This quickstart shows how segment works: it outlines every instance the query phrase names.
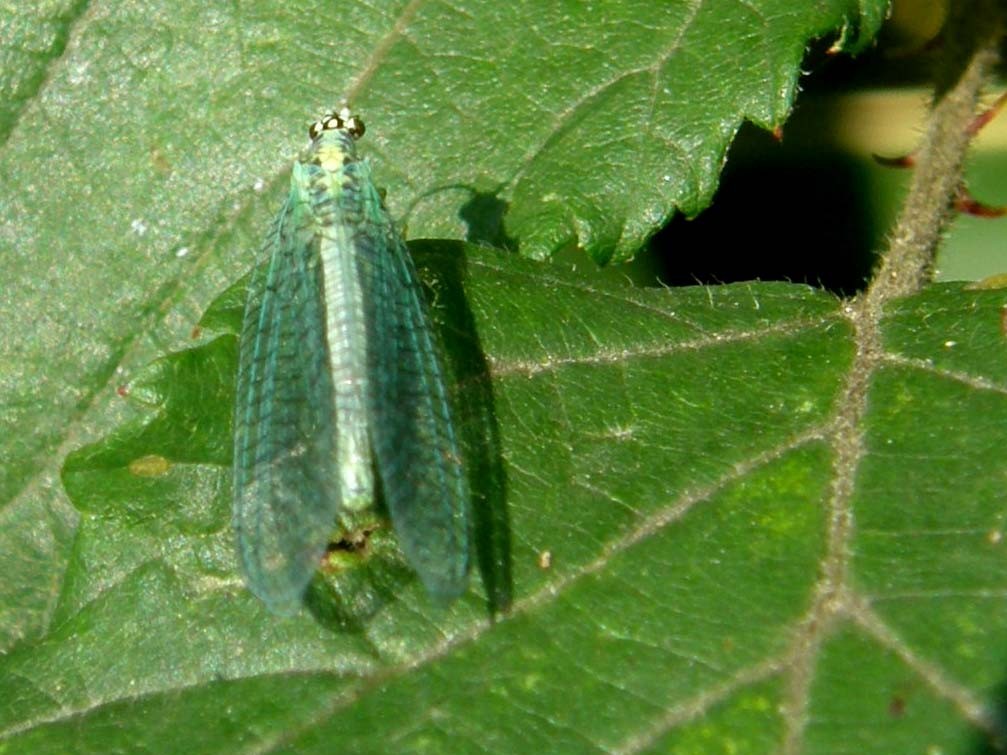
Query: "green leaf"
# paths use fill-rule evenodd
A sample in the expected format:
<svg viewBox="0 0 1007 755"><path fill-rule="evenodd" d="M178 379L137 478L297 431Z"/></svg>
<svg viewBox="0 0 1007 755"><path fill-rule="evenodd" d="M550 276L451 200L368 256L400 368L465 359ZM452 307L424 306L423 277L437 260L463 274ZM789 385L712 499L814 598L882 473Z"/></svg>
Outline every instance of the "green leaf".
<svg viewBox="0 0 1007 755"><path fill-rule="evenodd" d="M0 648L45 631L75 539L76 513L60 491L57 470L67 452L101 436L133 410L116 401L115 388L137 368L182 343L210 300L247 271L289 180L289 166L313 118L348 97L370 124L365 148L395 212L407 220L411 235L518 244L522 253L543 256L573 238L598 259L625 258L678 206L693 214L710 198L728 141L743 117L778 124L791 105L801 55L810 37L855 29L867 41L876 29L887 3L831 0L802 6L780 0L718 10L717 4L628 2L542 4L300 3L26 3L0 0L0 41L6 53L0 65L0 205L3 209L4 296L0 298L0 375L5 433L0 436L0 530L18 581L0 584ZM685 76L723 74L700 98L662 87L669 73L685 66ZM620 98L649 78L648 110ZM737 12L748 18L742 49L732 42ZM649 123L677 129L678 149ZM615 124L621 139L604 147Z"/></svg>
<svg viewBox="0 0 1007 755"><path fill-rule="evenodd" d="M229 423L240 281L283 189L301 125L348 92L370 123L366 145L410 233L509 243L536 257L576 244L603 261L627 256L675 207L692 214L709 199L728 142L742 117L777 125L789 109L806 42L846 23L870 37L885 4L764 2L730 7L701 2L690 19L648 4L322 5L37 5L0 30L12 58L3 63L0 166L6 279L0 352L5 428L0 455L0 752L467 751L745 751L974 752L1004 733L1004 569L1005 293L942 285L891 307L882 325L883 346L860 375L851 368L863 343L841 302L810 288L776 283L643 291L449 242L415 244L451 366L477 508L478 559L471 592L444 612L433 607L387 536L321 570L300 616L276 620L240 584L229 529ZM846 389L865 377L864 412ZM851 421L860 431L856 448L844 447Z"/></svg>
<svg viewBox="0 0 1007 755"><path fill-rule="evenodd" d="M505 523L510 546L503 561L476 569L473 590L445 612L434 608L392 545L319 577L300 616L277 620L245 589L237 575L229 524L228 407L234 366L234 291L225 292L204 319L201 343L157 360L133 381L125 401L143 406L141 417L67 458L62 480L81 517L51 629L0 658L1 727L11 751L105 752L115 741L137 750L223 752L241 748L296 752L463 751L584 750L773 751L799 730L809 748L827 750L857 731L860 752L905 752L930 744L958 753L999 698L1007 617L1002 601L1007 365L988 356L1005 347L1000 317L1007 293L940 285L893 308L883 323L885 349L872 368L858 467L838 467L840 427L856 407L845 392L858 340L840 301L808 287L769 283L654 291L610 284L471 247L427 241L411 245L431 294L461 407L478 392L491 410L465 413L466 460L484 459L471 467L484 551L488 522ZM487 588L510 573L512 608L489 620ZM506 517L486 516L503 498Z"/></svg>

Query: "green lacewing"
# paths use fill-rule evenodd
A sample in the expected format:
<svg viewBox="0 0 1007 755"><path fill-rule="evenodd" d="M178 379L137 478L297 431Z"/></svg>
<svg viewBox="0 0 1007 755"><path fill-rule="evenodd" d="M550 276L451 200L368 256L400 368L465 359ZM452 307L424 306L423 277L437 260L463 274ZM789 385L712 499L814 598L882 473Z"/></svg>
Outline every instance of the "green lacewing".
<svg viewBox="0 0 1007 755"><path fill-rule="evenodd" d="M290 191L267 236L260 263L250 282L241 336L235 413L233 518L239 559L249 588L276 614L295 612L333 534L352 532L373 520L376 486L380 489L402 551L432 597L445 603L466 588L468 559L468 494L444 380L415 267L373 182L368 162L357 155L356 141L365 133L362 121L345 109L323 117L309 128L310 143L293 165Z"/></svg>

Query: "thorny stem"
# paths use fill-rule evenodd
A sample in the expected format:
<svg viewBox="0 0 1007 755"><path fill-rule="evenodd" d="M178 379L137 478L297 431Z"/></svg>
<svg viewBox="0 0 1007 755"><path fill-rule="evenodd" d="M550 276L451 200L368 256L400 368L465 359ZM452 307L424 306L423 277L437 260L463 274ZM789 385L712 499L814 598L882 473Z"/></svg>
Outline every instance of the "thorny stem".
<svg viewBox="0 0 1007 755"><path fill-rule="evenodd" d="M996 61L1002 34L1002 7L996 0L952 3L943 36L945 48L937 75L935 98L929 122L917 155L912 182L901 214L896 223L889 247L861 304L876 316L881 315L877 308L891 299L915 293L930 280L935 253L943 231L953 216L952 205L960 186L964 157L973 134L971 126L975 118L980 91Z"/></svg>
<svg viewBox="0 0 1007 755"><path fill-rule="evenodd" d="M944 48L930 120L918 151L910 189L887 250L866 293L846 304L845 310L854 328L857 350L834 422L835 474L831 493L828 553L814 606L797 640L784 702L788 724L780 750L788 755L802 753L815 660L825 629L840 615L856 613L849 585L849 544L855 525L852 506L857 466L865 454L862 423L867 410L871 378L883 353L880 322L886 303L919 291L929 282L935 253L943 231L952 218L954 201L959 194L964 156L970 142L980 91L997 59L997 49L1001 38L1003 13L999 0L953 1L943 36ZM983 711L971 714L975 723L987 732L999 732L999 725Z"/></svg>

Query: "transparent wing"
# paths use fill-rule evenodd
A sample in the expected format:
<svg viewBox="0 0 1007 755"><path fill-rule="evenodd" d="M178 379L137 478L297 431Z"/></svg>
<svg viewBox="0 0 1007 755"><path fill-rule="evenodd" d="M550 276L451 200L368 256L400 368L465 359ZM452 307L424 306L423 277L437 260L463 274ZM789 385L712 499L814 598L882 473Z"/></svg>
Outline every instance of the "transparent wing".
<svg viewBox="0 0 1007 755"><path fill-rule="evenodd" d="M238 551L250 589L279 614L295 611L326 547L339 506L339 488L334 467L333 389L328 363L318 241L296 182L267 239L265 248L271 263L252 278L241 337L235 418L233 519L238 543Z"/></svg>
<svg viewBox="0 0 1007 755"><path fill-rule="evenodd" d="M364 279L372 281L369 290L374 318L369 335L372 383L372 441L386 504L403 551L433 597L446 601L459 595L466 587L468 556L468 496L456 434L451 418L443 376L422 298L420 284L406 246L395 231L370 180L362 182L373 196L365 204L365 214L369 217L367 243L375 247L371 253L360 256L375 267Z"/></svg>

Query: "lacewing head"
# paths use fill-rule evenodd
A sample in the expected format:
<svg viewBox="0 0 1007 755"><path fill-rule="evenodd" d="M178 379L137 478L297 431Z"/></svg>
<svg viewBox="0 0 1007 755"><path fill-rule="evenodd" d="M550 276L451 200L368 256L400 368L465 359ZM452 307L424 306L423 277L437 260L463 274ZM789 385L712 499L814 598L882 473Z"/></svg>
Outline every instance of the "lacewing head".
<svg viewBox="0 0 1007 755"><path fill-rule="evenodd" d="M310 126L309 131L310 142L306 151L301 157L304 162L316 165L330 172L337 172L345 165L358 161L355 144L365 131L364 123L359 117L351 114L348 108L344 108L339 111L326 114Z"/></svg>
<svg viewBox="0 0 1007 755"><path fill-rule="evenodd" d="M355 140L360 138L365 132L365 126L362 120L356 115L352 115L349 109L345 107L339 111L326 114L309 127L309 137L314 143L324 132L343 131L347 133Z"/></svg>

